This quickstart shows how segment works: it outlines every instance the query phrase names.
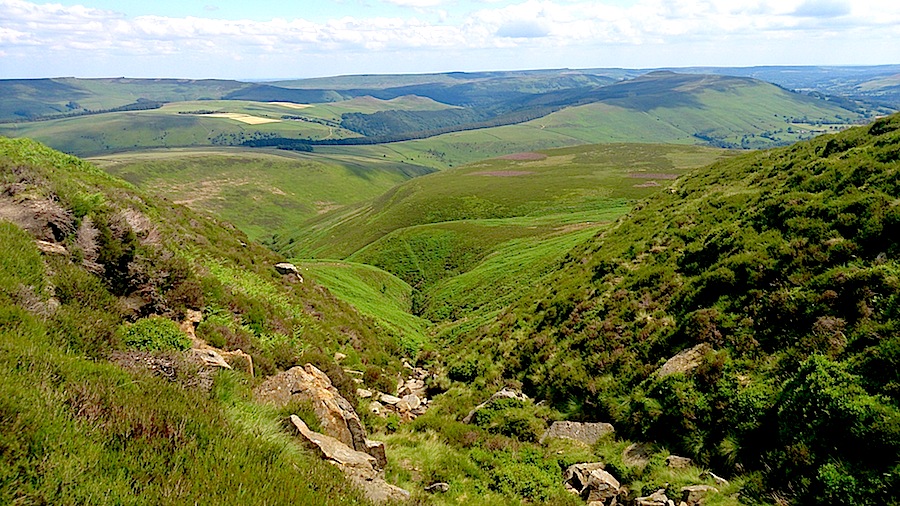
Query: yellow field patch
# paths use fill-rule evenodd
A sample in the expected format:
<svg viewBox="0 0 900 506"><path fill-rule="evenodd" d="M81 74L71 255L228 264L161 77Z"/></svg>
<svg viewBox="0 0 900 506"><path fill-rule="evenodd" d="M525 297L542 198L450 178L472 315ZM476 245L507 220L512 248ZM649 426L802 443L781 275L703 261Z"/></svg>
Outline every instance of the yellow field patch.
<svg viewBox="0 0 900 506"><path fill-rule="evenodd" d="M303 109L307 108L312 107L312 105L289 102L270 102L268 104L281 106L289 108L298 109Z"/></svg>
<svg viewBox="0 0 900 506"><path fill-rule="evenodd" d="M240 113L211 113L204 116L232 119L253 125L278 122L282 120L261 117Z"/></svg>

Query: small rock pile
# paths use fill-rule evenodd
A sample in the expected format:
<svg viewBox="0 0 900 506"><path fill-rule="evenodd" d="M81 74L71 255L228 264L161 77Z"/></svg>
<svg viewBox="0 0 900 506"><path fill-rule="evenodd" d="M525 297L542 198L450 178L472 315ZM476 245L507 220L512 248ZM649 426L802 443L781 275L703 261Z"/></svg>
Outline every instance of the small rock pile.
<svg viewBox="0 0 900 506"><path fill-rule="evenodd" d="M424 414L428 408L429 400L426 396L427 392L426 381L433 375L426 370L418 367L414 367L404 361L404 366L410 373L405 380L401 379L398 383L397 396L381 392L375 392L362 388L357 389L357 396L364 399L372 399L369 405L370 411L379 416L386 417L391 414L399 415L400 420L406 422Z"/></svg>

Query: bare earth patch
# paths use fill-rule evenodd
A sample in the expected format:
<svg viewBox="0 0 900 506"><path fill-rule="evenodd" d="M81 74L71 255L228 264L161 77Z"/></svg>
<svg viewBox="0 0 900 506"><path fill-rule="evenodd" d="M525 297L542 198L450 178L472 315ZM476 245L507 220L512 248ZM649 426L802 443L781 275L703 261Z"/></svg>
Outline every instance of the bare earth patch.
<svg viewBox="0 0 900 506"><path fill-rule="evenodd" d="M635 188L644 188L657 187L662 186L657 182L652 180L641 184L637 184L633 185Z"/></svg>
<svg viewBox="0 0 900 506"><path fill-rule="evenodd" d="M652 179L673 180L678 178L680 175L676 174L650 173L640 172L632 172L627 175L631 178L646 179Z"/></svg>
<svg viewBox="0 0 900 506"><path fill-rule="evenodd" d="M211 113L204 116L211 117L215 117L231 119L253 125L278 122L282 120L254 116L240 113Z"/></svg>
<svg viewBox="0 0 900 506"><path fill-rule="evenodd" d="M317 214L323 214L336 209L343 207L342 205L334 202L322 201L317 201L313 203L316 207Z"/></svg>
<svg viewBox="0 0 900 506"><path fill-rule="evenodd" d="M474 172L467 175L487 176L494 177L513 177L534 174L534 172L528 171L482 171L478 172Z"/></svg>
<svg viewBox="0 0 900 506"><path fill-rule="evenodd" d="M506 155L499 157L499 159L508 160L522 161L543 160L548 156L540 153L532 152L523 152L521 153L517 153Z"/></svg>
<svg viewBox="0 0 900 506"><path fill-rule="evenodd" d="M268 104L281 106L289 108L298 109L303 109L312 107L312 105L289 102L270 102Z"/></svg>

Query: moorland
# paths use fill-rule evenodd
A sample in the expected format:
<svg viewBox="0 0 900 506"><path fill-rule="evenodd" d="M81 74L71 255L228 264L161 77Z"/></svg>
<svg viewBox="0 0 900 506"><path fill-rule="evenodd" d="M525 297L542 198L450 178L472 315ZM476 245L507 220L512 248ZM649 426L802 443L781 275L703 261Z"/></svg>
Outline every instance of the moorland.
<svg viewBox="0 0 900 506"><path fill-rule="evenodd" d="M875 67L781 67L630 70L612 69L357 76L271 82L72 78L0 81L0 235L0 375L0 496L3 502L120 504L234 501L251 504L365 504L378 498L303 445L287 417L295 414L314 431L330 430L308 398L276 406L260 401L258 390L296 366L311 364L323 372L368 433L385 443L379 477L408 491L411 502L442 504L585 504L565 489L564 472L573 464L600 461L617 484L611 499L631 504L660 490L677 502L683 487L706 485L703 504L887 504L900 472L897 324L900 320L897 228L900 224L900 101L897 66ZM615 430L589 442L543 435L557 421L611 423ZM423 377L415 398L428 404L417 413L395 407L414 375ZM196 350L218 352L229 363L214 368L192 359ZM515 395L480 405L501 389ZM287 259L295 273L273 268ZM691 459L673 467L673 455Z"/></svg>

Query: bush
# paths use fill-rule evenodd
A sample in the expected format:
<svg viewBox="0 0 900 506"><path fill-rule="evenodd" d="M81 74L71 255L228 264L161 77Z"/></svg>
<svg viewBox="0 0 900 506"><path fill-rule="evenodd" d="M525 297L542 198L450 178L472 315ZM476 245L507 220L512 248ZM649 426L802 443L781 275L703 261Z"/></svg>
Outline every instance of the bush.
<svg viewBox="0 0 900 506"><path fill-rule="evenodd" d="M191 347L191 340L178 326L175 322L159 316L151 316L140 320L121 329L123 341L127 346L147 351L151 351L167 349L185 350Z"/></svg>

